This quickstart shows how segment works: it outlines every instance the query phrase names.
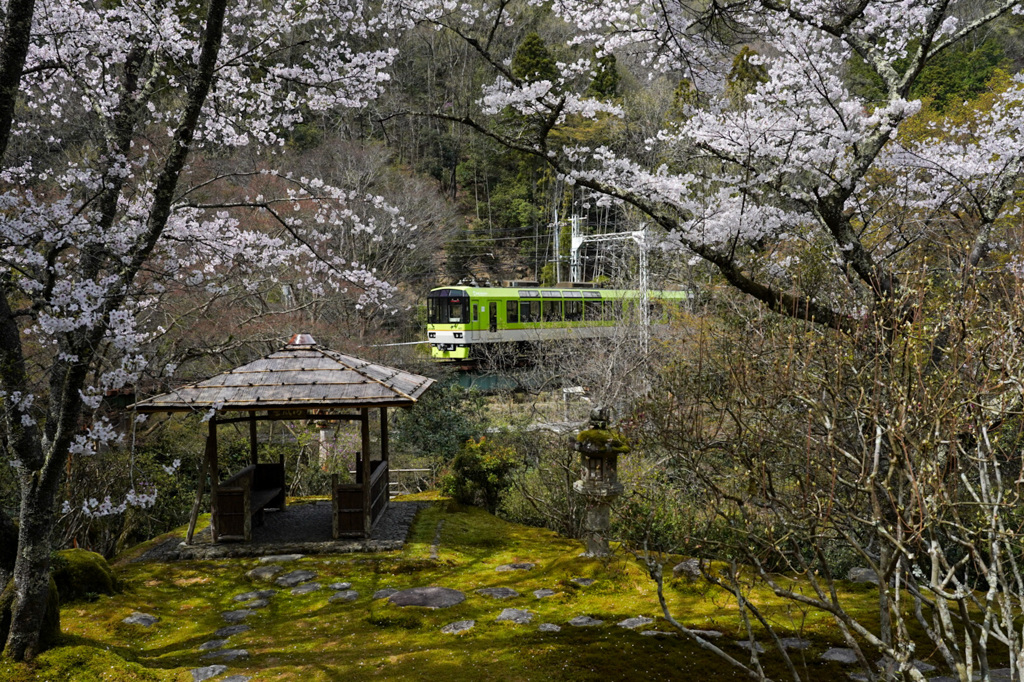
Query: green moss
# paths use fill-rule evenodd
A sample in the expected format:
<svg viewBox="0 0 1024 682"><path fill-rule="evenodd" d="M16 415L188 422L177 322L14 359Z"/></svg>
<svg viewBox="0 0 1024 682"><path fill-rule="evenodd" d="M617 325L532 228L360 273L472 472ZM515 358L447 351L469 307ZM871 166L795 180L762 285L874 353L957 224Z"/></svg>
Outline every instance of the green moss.
<svg viewBox="0 0 1024 682"><path fill-rule="evenodd" d="M109 564L102 555L82 549L59 550L55 555L53 575L55 579L63 604L84 599L91 599L98 595L114 595L118 588L116 578Z"/></svg>
<svg viewBox="0 0 1024 682"><path fill-rule="evenodd" d="M87 682L116 680L122 682L176 680L180 676L174 671L154 670L125 660L113 652L95 646L78 645L57 648L42 654L30 664L0 663L0 678L12 682L27 682L45 679L49 682Z"/></svg>
<svg viewBox="0 0 1024 682"><path fill-rule="evenodd" d="M631 449L624 436L617 432L609 429L589 429L580 432L577 437L577 442L586 453L592 456L606 454L627 454Z"/></svg>
<svg viewBox="0 0 1024 682"><path fill-rule="evenodd" d="M310 556L286 565L316 571L318 583L351 582L360 595L353 603L329 603L327 589L297 597L284 590L246 621L253 629L231 637L230 647L249 650L250 658L231 665L231 673L258 679L311 680L444 679L449 682L487 680L536 680L689 679L707 681L740 679L733 670L683 637L647 637L613 626L622 619L644 614L655 619L650 629L672 631L660 611L655 587L641 564L620 548L608 559L581 558L581 543L546 530L506 522L477 508L439 501L421 510L401 551L330 556ZM115 568L126 591L94 602L65 605L62 615L67 646L53 651L33 676L24 674L28 668L0 668L0 679L191 680L190 670L206 664L197 648L225 623L219 613L238 607L233 597L254 588L244 574L260 564L257 558L167 563L127 563ZM815 644L806 656L806 679L828 679L843 676L838 665L818 663L817 654L842 640L829 615L802 609L777 597L751 576L744 576L751 597L779 630L809 638ZM665 593L672 613L690 627L717 629L733 640L744 635L732 595L701 582L666 580ZM399 589L430 585L463 590L468 599L450 609L401 608L371 596L384 587ZM584 613L606 621L602 628L564 628L558 633L539 633L534 626L544 622L561 624ZM494 622L506 606L533 611L534 627ZM761 657L767 676L784 680L788 675L780 656L771 650ZM869 616L877 601L871 593L844 595L861 618ZM475 594L476 588L504 586L520 591L521 596L500 602ZM151 629L120 623L135 609L161 618ZM459 635L442 635L439 629L457 620L476 620L474 629ZM533 571L497 572L499 564L533 562ZM534 600L532 590L552 588L556 595ZM596 583L584 588L571 581L577 577L593 578ZM77 677L67 672L77 660L86 672ZM106 670L106 678L88 676Z"/></svg>

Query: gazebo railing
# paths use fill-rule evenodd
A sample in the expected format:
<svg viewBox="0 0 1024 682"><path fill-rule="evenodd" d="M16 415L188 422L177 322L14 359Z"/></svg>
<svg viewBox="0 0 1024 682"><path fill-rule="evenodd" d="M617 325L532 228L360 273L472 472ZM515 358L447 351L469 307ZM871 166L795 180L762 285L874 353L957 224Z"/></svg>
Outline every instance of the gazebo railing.
<svg viewBox="0 0 1024 682"><path fill-rule="evenodd" d="M334 537L351 537L367 535L386 510L389 500L389 466L387 460L372 461L369 496L365 497L362 482L339 484L337 475L332 475L331 491L332 497L332 528Z"/></svg>

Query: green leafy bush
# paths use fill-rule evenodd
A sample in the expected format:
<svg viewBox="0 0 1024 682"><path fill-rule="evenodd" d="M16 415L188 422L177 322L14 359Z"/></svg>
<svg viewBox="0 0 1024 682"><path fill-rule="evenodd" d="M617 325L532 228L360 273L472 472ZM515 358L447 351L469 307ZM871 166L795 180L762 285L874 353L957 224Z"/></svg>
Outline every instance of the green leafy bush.
<svg viewBox="0 0 1024 682"><path fill-rule="evenodd" d="M461 504L481 505L493 514L499 505L502 494L512 485L512 474L519 465L519 458L513 448L482 437L478 440L467 440L453 460L448 471L441 479L441 488L443 493L452 497Z"/></svg>

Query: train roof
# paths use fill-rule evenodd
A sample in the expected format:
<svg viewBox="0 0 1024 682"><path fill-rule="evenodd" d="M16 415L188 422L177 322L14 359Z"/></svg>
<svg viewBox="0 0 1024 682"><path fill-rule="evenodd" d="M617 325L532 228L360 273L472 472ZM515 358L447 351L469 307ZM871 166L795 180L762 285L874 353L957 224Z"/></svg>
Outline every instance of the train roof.
<svg viewBox="0 0 1024 682"><path fill-rule="evenodd" d="M577 298L581 299L594 298L630 298L639 296L641 291L633 289L603 289L595 288L531 286L527 287L486 287L452 285L433 288L429 293L441 296L465 295L470 297L511 298ZM650 290L649 294L657 297L683 299L690 298L690 291ZM566 297L566 292L572 292ZM561 295L555 297L556 292Z"/></svg>

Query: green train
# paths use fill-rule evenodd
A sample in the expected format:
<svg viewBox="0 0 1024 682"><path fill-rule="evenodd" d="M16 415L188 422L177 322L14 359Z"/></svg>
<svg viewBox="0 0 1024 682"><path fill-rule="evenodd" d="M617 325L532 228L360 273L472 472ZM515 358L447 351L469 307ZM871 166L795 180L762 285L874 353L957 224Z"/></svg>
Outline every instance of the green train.
<svg viewBox="0 0 1024 682"><path fill-rule="evenodd" d="M641 298L640 291L633 290L550 287L476 287L455 286L434 288L427 296L427 334L432 358L439 361L471 361L479 358L483 348L490 344L516 343L521 344L579 338L597 338L610 336L615 328L634 311ZM649 320L663 321L670 306L683 304L691 295L684 291L649 291L648 301L651 308Z"/></svg>

